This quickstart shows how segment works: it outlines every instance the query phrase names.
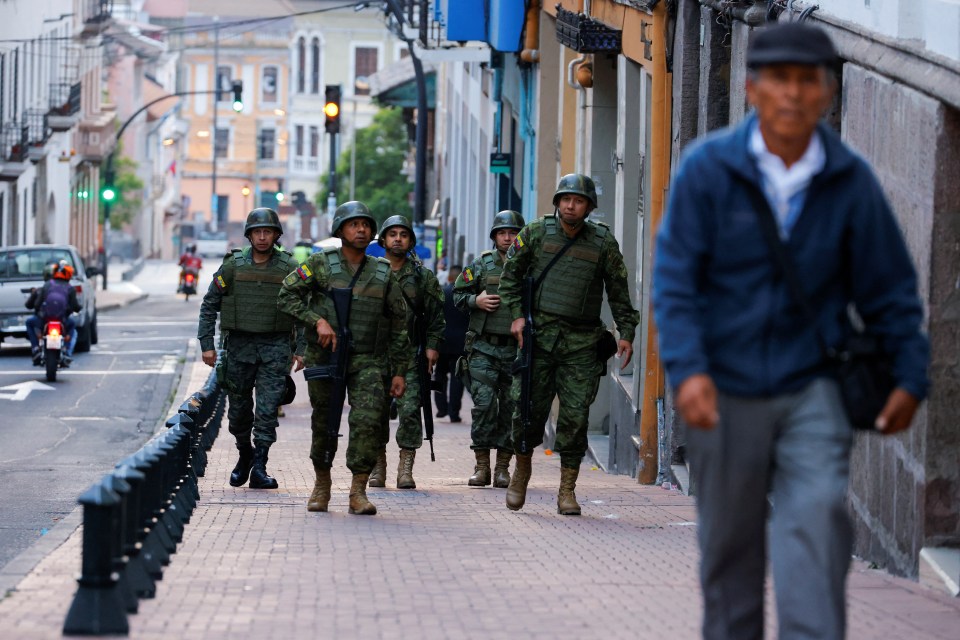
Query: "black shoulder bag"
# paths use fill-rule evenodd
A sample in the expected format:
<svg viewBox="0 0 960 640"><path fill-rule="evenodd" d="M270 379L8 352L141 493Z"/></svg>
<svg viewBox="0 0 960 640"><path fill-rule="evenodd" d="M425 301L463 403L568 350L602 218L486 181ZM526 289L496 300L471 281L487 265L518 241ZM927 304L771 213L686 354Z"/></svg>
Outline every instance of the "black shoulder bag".
<svg viewBox="0 0 960 640"><path fill-rule="evenodd" d="M772 211L765 197L754 188L748 187L758 216L762 233L795 299L799 303L808 322L816 328L819 345L824 356L833 366L847 417L852 426L859 430L874 430L875 421L895 387L892 357L883 351L877 337L855 327L844 344L837 349L828 346L818 326L818 319L802 288L791 259L780 237Z"/></svg>

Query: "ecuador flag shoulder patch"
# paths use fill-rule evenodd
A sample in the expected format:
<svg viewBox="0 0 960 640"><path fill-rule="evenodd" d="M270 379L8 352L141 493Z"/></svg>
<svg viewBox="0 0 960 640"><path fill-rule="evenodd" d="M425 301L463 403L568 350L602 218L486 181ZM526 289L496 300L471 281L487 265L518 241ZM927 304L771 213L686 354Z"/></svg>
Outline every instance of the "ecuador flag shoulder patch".
<svg viewBox="0 0 960 640"><path fill-rule="evenodd" d="M217 275L216 280L215 278L215 283L219 291L223 292L226 288L226 284L224 279L222 275Z"/></svg>
<svg viewBox="0 0 960 640"><path fill-rule="evenodd" d="M522 237L518 234L515 239L513 245L513 247L515 251L521 249L524 245L525 247Z"/></svg>
<svg viewBox="0 0 960 640"><path fill-rule="evenodd" d="M466 283L471 283L474 279L474 275L471 269L467 268L463 273L463 278Z"/></svg>
<svg viewBox="0 0 960 640"><path fill-rule="evenodd" d="M297 272L301 279L305 281L309 279L313 275L309 268L306 264L302 264L297 270Z"/></svg>

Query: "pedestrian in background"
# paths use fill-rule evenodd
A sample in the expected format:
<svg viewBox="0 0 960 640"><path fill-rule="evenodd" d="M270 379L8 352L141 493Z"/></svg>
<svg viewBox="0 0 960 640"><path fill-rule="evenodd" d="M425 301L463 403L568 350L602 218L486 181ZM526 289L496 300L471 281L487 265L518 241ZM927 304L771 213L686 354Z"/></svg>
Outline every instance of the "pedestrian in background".
<svg viewBox="0 0 960 640"><path fill-rule="evenodd" d="M444 340L435 371L435 378L441 390L435 391L436 418L449 417L450 423L461 423L462 419L460 414L464 385L456 371L457 361L464 356L465 339L468 326L468 315L456 308L454 300L454 284L463 269L460 265L452 265L447 273L447 282L442 288L444 296L444 317L445 321Z"/></svg>
<svg viewBox="0 0 960 640"><path fill-rule="evenodd" d="M553 200L556 212L527 224L517 235L504 265L499 287L500 303L510 311L512 333L521 349L526 321L521 308L522 279L527 276L537 279L531 305L536 334L533 350L530 432L525 434L519 406L513 410L512 440L518 463L506 494L506 506L514 511L523 507L531 471L532 450L543 442L544 426L555 397L560 401L554 449L561 457L561 482L558 494L558 512L564 515L580 515L581 509L574 494L581 461L587 451L589 408L595 399L612 343L624 369L633 357L632 344L639 315L630 300L626 266L616 238L606 225L586 219L597 206L596 187L591 177L573 173L560 178ZM600 317L604 290L619 334L618 342L607 330ZM519 397L519 375L515 381L515 397Z"/></svg>
<svg viewBox="0 0 960 640"><path fill-rule="evenodd" d="M508 308L500 303L499 285L507 252L525 222L521 214L511 210L504 210L495 215L489 234L494 248L483 251L458 277L454 286L454 301L458 308L470 316L466 341L467 358L464 376L468 382L473 403L471 431L471 446L476 458L474 473L468 480L468 486L492 486L505 489L510 483L509 465L513 454L510 429L514 404L511 396L512 380L511 367L517 355L517 340L510 334L512 317ZM490 451L496 449L496 462L491 478Z"/></svg>
<svg viewBox="0 0 960 640"><path fill-rule="evenodd" d="M350 409L348 416L349 436L345 462L353 475L349 496L349 514L374 515L378 511L366 496L366 486L380 447L380 423L387 409L387 393L396 399L405 393L404 375L409 367L409 345L406 328L406 305L387 260L368 256L365 252L374 235L376 221L364 203L350 200L335 209L331 228L333 235L341 239L341 247L327 249L309 256L306 262L287 276L277 299L278 307L306 325L306 361L309 366L332 364L337 349L350 349L346 384ZM308 387L312 407L310 455L316 475L315 484L307 505L308 512L324 512L328 510L332 484L331 469L339 441L328 432L328 409L333 383L326 380L309 380ZM331 296L325 295L332 288L352 288L348 326L351 333L350 345L337 342L338 320Z"/></svg>
<svg viewBox="0 0 960 640"><path fill-rule="evenodd" d="M768 532L780 639L845 637L845 582L853 547L847 493L852 432L826 350L840 347L851 332L847 311L851 304L894 358L896 386L875 424L886 435L906 429L927 389L928 343L920 331L923 315L913 264L894 216L871 169L820 118L833 99L836 83L830 71L837 62L834 47L823 30L801 23L787 23L755 32L747 52L747 98L755 110L741 125L716 133L688 150L675 176L655 255L654 304L663 359L687 433L689 459L696 478L705 638L761 638L764 633L764 589ZM816 318L808 318L771 250L778 233Z"/></svg>
<svg viewBox="0 0 960 640"><path fill-rule="evenodd" d="M406 393L396 400L399 421L395 436L396 443L400 450L396 483L398 489L415 489L416 484L412 474L416 452L423 444L421 383L415 358L418 350L422 350L426 361L426 380L421 382L429 385L429 377L438 360L444 333L443 294L436 276L422 264L414 252L416 238L413 228L408 219L399 214L385 219L378 235L378 243L386 250L386 257L406 303L408 315L409 353L406 359L410 365L405 375ZM381 426L381 445L375 466L370 475L369 487L384 487L386 479L386 446L389 439L389 415L384 413ZM415 330L415 323L424 323L422 339ZM426 411L433 411L428 405Z"/></svg>
<svg viewBox="0 0 960 640"><path fill-rule="evenodd" d="M228 394L229 432L235 436L239 459L230 476L230 486L243 486L249 477L251 489L271 489L279 487L277 481L267 473L268 451L277 438L278 408L286 390L287 376L293 366L297 370L303 369L303 329L295 327L294 319L278 310L276 300L284 277L298 266L292 254L276 246L283 231L278 215L269 208L256 208L248 214L244 230L250 246L231 250L215 273L201 304L198 332L203 362L209 366L218 366L218 379ZM218 365L214 339L218 312L220 321L224 354Z"/></svg>

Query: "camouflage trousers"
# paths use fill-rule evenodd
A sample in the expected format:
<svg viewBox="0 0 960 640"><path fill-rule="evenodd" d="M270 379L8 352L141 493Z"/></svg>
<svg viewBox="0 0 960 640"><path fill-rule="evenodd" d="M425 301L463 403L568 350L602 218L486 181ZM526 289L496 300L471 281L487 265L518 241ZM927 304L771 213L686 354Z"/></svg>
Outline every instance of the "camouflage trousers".
<svg viewBox="0 0 960 640"><path fill-rule="evenodd" d="M564 349L562 337L552 352L534 348L532 403L530 428L524 436L519 414L519 406L515 407L512 420L512 442L514 451L519 454L525 440L527 454L543 443L545 424L555 397L559 398L559 412L557 420L554 451L560 455L562 467L578 468L588 448L588 429L589 409L596 396L604 365L598 361L595 344L574 350ZM520 398L520 375L513 380L512 394L515 402Z"/></svg>
<svg viewBox="0 0 960 640"><path fill-rule="evenodd" d="M282 357L272 358L251 363L228 360L224 387L228 390L228 411L229 431L239 440L249 440L252 431L254 444L264 444L268 446L277 441L278 408L285 391L285 376L289 372L291 364L288 348L287 353ZM254 402L254 389L257 396Z"/></svg>
<svg viewBox="0 0 960 640"><path fill-rule="evenodd" d="M414 366L405 375L406 390L403 396L396 400L397 416L399 421L395 436L397 447L405 449L419 449L423 443L423 434L421 410L419 377ZM391 400L389 396L390 381L388 377L384 382L384 392L386 396L387 411L382 416L379 435L381 444L380 451L384 451L389 440L389 407Z"/></svg>
<svg viewBox="0 0 960 640"><path fill-rule="evenodd" d="M484 345L484 351L479 351L476 343L468 358L470 390L473 401L471 433L472 449L498 449L511 450L510 430L514 403L511 393L511 366L516 357L517 350L515 345L496 347L492 345Z"/></svg>
<svg viewBox="0 0 960 640"><path fill-rule="evenodd" d="M349 440L346 455L347 468L355 474L367 474L373 469L380 447L380 426L387 407L384 385L385 358L373 355L355 355L351 358L347 382L347 401L350 405L348 416ZM338 447L338 438L331 438L328 432L328 411L331 386L330 381L308 381L308 390L312 408L311 425L312 435L310 457L317 468L330 468ZM316 357L308 349L307 357L308 367L323 362L327 356ZM326 462L328 452L330 462Z"/></svg>

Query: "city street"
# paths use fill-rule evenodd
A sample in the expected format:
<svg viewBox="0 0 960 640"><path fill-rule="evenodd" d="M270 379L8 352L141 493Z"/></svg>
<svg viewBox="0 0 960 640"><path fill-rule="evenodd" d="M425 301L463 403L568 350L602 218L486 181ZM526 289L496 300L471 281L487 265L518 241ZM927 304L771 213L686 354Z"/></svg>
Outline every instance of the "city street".
<svg viewBox="0 0 960 640"><path fill-rule="evenodd" d="M417 490L394 489L397 449L392 441L388 447L388 487L368 492L380 511L373 518L347 515L348 471L343 467L345 438L335 461L333 495L329 513L307 513L305 504L314 480L308 456L310 407L303 378L298 375L298 396L281 421L278 444L271 450L270 469L280 482L279 490L263 491L230 487L226 482L236 454L225 424L200 483L201 500L152 600L141 600L138 613L129 616L131 638L501 638L518 636L536 638L698 638L701 609L697 582L696 519L693 499L674 490L636 484L630 477L605 474L585 459L578 486L582 517L559 517L555 507L560 461L538 448L526 507L518 513L505 509L503 489L467 487L474 460L469 449L469 425L437 419L436 462L430 462L427 445L419 452L414 470ZM0 628L14 638L58 638L74 593L81 556L80 510L75 510L0 575L10 587L0 606ZM960 623L960 601L854 560L849 585L849 638L955 639ZM210 372L193 349L190 362L179 362L196 306L166 293L104 316L100 350L120 350L119 337L158 338L153 346L132 346L114 370L136 369L134 351L177 349L180 376L150 373L160 395L176 404L203 384ZM132 431L134 411L116 406L144 389L143 374L118 377L112 404L92 404L109 415L128 416L123 423ZM99 476L150 434L103 447L98 461L86 464L89 480ZM159 291L167 271L148 265L134 283L143 290ZM767 635L775 636L772 597L768 596ZM141 367L157 366L164 354L143 354ZM94 415L84 399L72 415ZM144 412L142 429L157 425ZM78 367L100 356L78 358ZM172 396L170 377L178 379ZM51 426L71 422L50 419ZM170 333L170 345L159 338Z"/></svg>

